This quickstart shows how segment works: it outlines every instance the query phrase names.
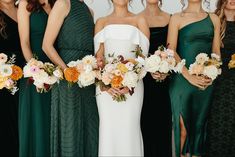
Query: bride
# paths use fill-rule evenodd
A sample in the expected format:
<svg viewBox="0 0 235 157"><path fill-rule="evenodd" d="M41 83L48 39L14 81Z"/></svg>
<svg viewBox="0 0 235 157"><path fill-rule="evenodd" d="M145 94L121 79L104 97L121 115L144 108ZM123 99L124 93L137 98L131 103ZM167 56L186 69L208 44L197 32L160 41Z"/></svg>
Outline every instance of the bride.
<svg viewBox="0 0 235 157"><path fill-rule="evenodd" d="M96 98L100 117L99 138L99 156L144 156L143 147L142 136L140 128L140 118L143 100L144 89L143 82L140 80L132 96L127 95L127 100L123 102L117 102L112 99L113 96L130 93L128 88L121 89L113 88L101 90L99 85L96 90L97 94ZM98 19L96 24L94 42L95 40L95 49L98 65L103 68L105 58L112 54L115 56L121 55L127 59L137 57L131 51L135 50L137 45L141 47L145 56L147 55L149 44L149 29L147 23L143 17L135 15L128 11L128 6L131 0L112 0L114 11L106 17Z"/></svg>

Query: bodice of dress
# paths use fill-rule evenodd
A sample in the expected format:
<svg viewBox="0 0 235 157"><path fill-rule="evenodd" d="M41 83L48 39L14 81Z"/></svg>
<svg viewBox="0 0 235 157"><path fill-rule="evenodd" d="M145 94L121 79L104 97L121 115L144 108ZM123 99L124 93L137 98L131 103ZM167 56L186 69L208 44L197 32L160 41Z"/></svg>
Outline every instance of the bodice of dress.
<svg viewBox="0 0 235 157"><path fill-rule="evenodd" d="M138 45L142 48L143 52L144 55L147 56L149 47L149 41L147 37L136 27L131 25L119 24L112 24L107 26L106 26L98 33L96 35L94 39L95 45L95 52L97 52L101 43L104 43L105 53L105 57L108 57L108 55L112 55L116 56L121 55L125 58L136 58L135 53L132 52L136 47Z"/></svg>
<svg viewBox="0 0 235 157"><path fill-rule="evenodd" d="M168 25L167 25L163 27L151 27L150 30L150 45L149 52L150 54L154 54L154 53L158 48L158 47L162 45L164 46L168 46L166 45L167 37L168 29Z"/></svg>
<svg viewBox="0 0 235 157"><path fill-rule="evenodd" d="M91 14L89 9L85 3L78 0L70 0L71 4L70 12L69 13L65 19L60 31L58 38L58 45L59 53L68 53L63 50L67 50L85 51L93 53L94 49L93 37L94 35L94 25L93 18ZM60 52L62 50L64 52Z"/></svg>
<svg viewBox="0 0 235 157"><path fill-rule="evenodd" d="M186 59L186 65L187 67L195 61L195 57L200 53L204 53L211 54L212 52L212 46L214 34L214 26L210 18L209 14L207 17L202 20L195 22L192 23L185 26L179 30L178 44L178 48L177 52L178 52L181 58Z"/></svg>

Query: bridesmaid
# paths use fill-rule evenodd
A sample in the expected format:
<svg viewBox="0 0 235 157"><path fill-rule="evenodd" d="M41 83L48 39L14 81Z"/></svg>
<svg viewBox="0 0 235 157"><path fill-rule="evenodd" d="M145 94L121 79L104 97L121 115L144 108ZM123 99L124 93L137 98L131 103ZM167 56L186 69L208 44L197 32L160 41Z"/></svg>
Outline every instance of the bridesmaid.
<svg viewBox="0 0 235 157"><path fill-rule="evenodd" d="M220 19L214 14L209 14L202 9L202 0L188 0L188 7L180 13L174 14L170 20L168 36L168 42L170 48L177 51L176 57L178 61L182 58L186 59L186 65L183 69L182 75L176 74L171 83L170 92L174 124L175 149L177 157L183 157L186 153L190 153L191 156L201 156L205 154L204 145L206 134L205 130L206 128L207 116L211 100L211 97L213 86L211 87L212 81L201 76L190 75L188 71L189 65L193 63L197 54L204 52L209 54L213 52L220 55ZM182 2L184 6L183 0Z"/></svg>
<svg viewBox="0 0 235 157"><path fill-rule="evenodd" d="M50 92L42 94L38 93L34 85L28 84L27 79L22 79L20 86L20 91L19 114L19 145L20 143L19 152L19 157L32 156L49 156L50 150L49 140L50 118L50 102L51 96ZM49 60L46 56L42 50L42 42L47 22L48 15L53 5L53 1L48 2L47 0L20 0L19 4L18 13L18 24L19 32L23 54L27 62L32 58L34 53L38 58L38 59L44 62L49 61Z"/></svg>
<svg viewBox="0 0 235 157"><path fill-rule="evenodd" d="M164 78L167 76L159 73L153 74L148 73L144 80L145 89L144 92L144 101L142 110L141 121L141 125L144 144L144 156L155 157L171 157L171 120L171 109L169 93L168 89L169 85L169 80ZM160 45L166 46L167 35L168 29L168 24L170 19L170 15L161 10L162 0L146 0L146 7L144 11L139 14L143 15L146 19L150 28L150 45L149 54L154 54ZM158 80L162 80L162 82L156 82L156 78ZM152 127L155 125L159 126L161 127ZM144 0L142 0L143 4Z"/></svg>
<svg viewBox="0 0 235 157"><path fill-rule="evenodd" d="M231 58L231 55L235 53L235 0L219 0L217 4L217 8L216 13L220 18L221 22L221 32L220 32L222 44L221 53L223 63L222 68L222 74L217 80L215 85L213 101L208 123L208 128L207 153L207 157L230 157L235 156L235 138L234 134L235 130L235 100L234 102L235 94L235 69L228 69L228 64Z"/></svg>
<svg viewBox="0 0 235 157"><path fill-rule="evenodd" d="M0 137L1 145L1 153L10 156L18 156L18 102L19 96L17 91L13 96L8 90L4 89L0 91L1 107L0 112L1 118L1 139ZM16 54L16 65L22 66L23 61L23 57L21 52L20 43L18 32L17 15L17 9L14 5L14 0L0 0L0 53L5 53L9 58L12 54Z"/></svg>
<svg viewBox="0 0 235 157"><path fill-rule="evenodd" d="M98 112L95 97L95 86L91 86L86 88L81 88L76 84L69 88L67 81L61 81L59 85L52 90L51 125L51 156L75 156L73 157L82 156L86 157L91 156L98 156L98 121L99 123ZM93 42L94 28L93 17L88 7L83 1L77 0L57 0L50 14L43 43L43 49L52 62L59 66L64 70L66 70L68 62L83 58L84 56L94 54L94 46ZM56 37L58 42L58 51L53 47Z"/></svg>

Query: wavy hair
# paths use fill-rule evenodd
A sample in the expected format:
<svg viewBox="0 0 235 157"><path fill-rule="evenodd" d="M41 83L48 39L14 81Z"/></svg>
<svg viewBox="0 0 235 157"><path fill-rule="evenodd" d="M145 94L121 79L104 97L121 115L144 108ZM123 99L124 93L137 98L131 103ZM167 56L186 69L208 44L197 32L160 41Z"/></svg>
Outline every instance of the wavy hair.
<svg viewBox="0 0 235 157"><path fill-rule="evenodd" d="M28 0L28 4L27 4L26 8L29 12L33 12L38 11L46 4L44 3L42 4L38 1L40 0ZM52 8L56 0L48 0L49 5L50 3L51 8Z"/></svg>
<svg viewBox="0 0 235 157"><path fill-rule="evenodd" d="M5 40L7 37L7 35L5 31L6 26L7 26L4 19L4 15L2 11L0 11L0 36L2 36Z"/></svg>

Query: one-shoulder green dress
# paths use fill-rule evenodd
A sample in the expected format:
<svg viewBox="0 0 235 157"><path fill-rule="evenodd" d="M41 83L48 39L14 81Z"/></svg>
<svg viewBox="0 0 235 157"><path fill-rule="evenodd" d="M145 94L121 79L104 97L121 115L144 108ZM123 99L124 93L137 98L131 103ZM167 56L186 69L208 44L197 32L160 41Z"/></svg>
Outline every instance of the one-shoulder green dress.
<svg viewBox="0 0 235 157"><path fill-rule="evenodd" d="M204 153L204 146L206 134L205 130L207 121L208 110L210 105L211 99L212 90L213 86L209 86L206 90L201 90L191 84L180 74L176 74L173 78L171 83L170 92L171 100L174 125L173 124L174 132L176 157L180 157L180 116L182 116L187 132L187 136L183 151L183 155L188 151L191 155L200 156ZM195 62L195 57L200 53L206 53L210 54L212 51L212 45L214 34L214 27L210 17L209 15L202 20L189 24L179 30L178 43L177 51L182 59L186 59L186 67L189 68L189 65Z"/></svg>
<svg viewBox="0 0 235 157"><path fill-rule="evenodd" d="M29 79L22 79L20 83L19 98L19 157L26 157L30 156L37 157L45 157L50 155L50 135L49 137L50 131L50 122L51 92L41 94L36 91L36 87L32 84L27 81ZM48 16L46 12L42 9L38 11L32 12L30 16L30 45L33 53L37 56L40 61L44 62L48 62L49 60L45 54L42 50L42 43L47 23Z"/></svg>
<svg viewBox="0 0 235 157"><path fill-rule="evenodd" d="M61 156L66 157L93 157L98 156L98 130L99 124L98 111L95 96L95 85L84 88L80 88L76 83L69 88L67 81L61 81L52 91L51 125L51 157L57 157ZM66 64L72 61L83 58L85 56L94 54L94 44L93 40L94 30L94 24L92 16L88 8L85 3L78 0L70 0L71 4L70 11L63 24L58 37L58 53Z"/></svg>

